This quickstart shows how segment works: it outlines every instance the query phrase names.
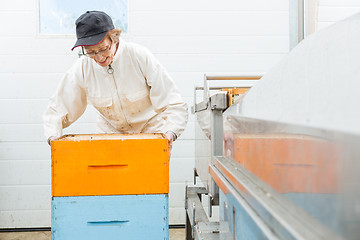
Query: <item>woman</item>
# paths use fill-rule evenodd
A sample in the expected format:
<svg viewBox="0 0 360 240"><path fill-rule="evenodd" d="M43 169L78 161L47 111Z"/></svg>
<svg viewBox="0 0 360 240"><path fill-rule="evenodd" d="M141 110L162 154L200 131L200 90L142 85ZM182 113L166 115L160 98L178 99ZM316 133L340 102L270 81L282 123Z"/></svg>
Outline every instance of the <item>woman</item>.
<svg viewBox="0 0 360 240"><path fill-rule="evenodd" d="M178 89L171 78L162 66L147 49L136 44L126 42L120 39L121 30L115 29L112 20L106 13L98 11L87 11L76 20L76 27L77 41L72 49L81 47L85 56L81 57L67 73L55 93L50 100L48 107L44 114L44 124L45 134L49 143L62 135L62 129L67 127L77 120L84 112L88 103L94 106L99 111L99 126L102 132L107 133L164 133L169 141L169 147L171 152L172 143L182 132L186 125L188 115L187 106L182 99Z"/></svg>

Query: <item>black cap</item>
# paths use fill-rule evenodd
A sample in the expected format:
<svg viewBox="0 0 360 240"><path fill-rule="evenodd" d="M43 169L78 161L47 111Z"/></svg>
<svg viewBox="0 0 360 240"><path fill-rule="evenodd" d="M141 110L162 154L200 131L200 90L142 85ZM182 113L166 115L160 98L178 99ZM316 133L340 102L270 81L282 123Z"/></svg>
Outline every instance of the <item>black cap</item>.
<svg viewBox="0 0 360 240"><path fill-rule="evenodd" d="M110 16L103 12L99 11L88 11L81 15L75 22L76 26L76 30L77 40L74 46L71 50L79 46L88 46L95 45L102 41L102 40L106 35L108 31L114 29L114 25Z"/></svg>

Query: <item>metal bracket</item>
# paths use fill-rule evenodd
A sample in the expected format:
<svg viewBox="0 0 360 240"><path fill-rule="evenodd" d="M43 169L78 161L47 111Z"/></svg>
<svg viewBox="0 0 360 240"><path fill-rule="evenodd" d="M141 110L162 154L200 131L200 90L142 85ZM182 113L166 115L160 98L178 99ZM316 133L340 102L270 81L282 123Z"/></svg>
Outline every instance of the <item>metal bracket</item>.
<svg viewBox="0 0 360 240"><path fill-rule="evenodd" d="M194 234L195 225L199 222L207 222L209 221L207 216L202 206L202 204L199 198L199 194L201 199L201 194L208 194L208 191L203 187L192 187L186 186L185 198L186 220L186 239L189 240L193 240L194 238L195 232Z"/></svg>
<svg viewBox="0 0 360 240"><path fill-rule="evenodd" d="M227 100L227 92L223 91L220 91L210 97L210 106L212 110L219 110L223 111L224 110L228 107Z"/></svg>
<svg viewBox="0 0 360 240"><path fill-rule="evenodd" d="M196 225L194 233L195 233L195 239L218 240L230 240L234 239L229 230L229 224L226 222L201 222Z"/></svg>
<svg viewBox="0 0 360 240"><path fill-rule="evenodd" d="M203 187L192 187L186 186L185 200L186 218L186 240L190 240L197 239L197 240L204 239L231 239L231 235L227 223L215 222L210 222L207 216L200 199L202 194L208 194L208 191Z"/></svg>
<svg viewBox="0 0 360 240"><path fill-rule="evenodd" d="M196 185L196 177L198 177L199 176L195 167L193 170L194 172L194 174L193 177L194 175L193 184Z"/></svg>
<svg viewBox="0 0 360 240"><path fill-rule="evenodd" d="M214 206L218 206L219 204L219 188L216 183L212 178L211 181L211 189L209 194L208 211L209 217L212 217L212 207Z"/></svg>

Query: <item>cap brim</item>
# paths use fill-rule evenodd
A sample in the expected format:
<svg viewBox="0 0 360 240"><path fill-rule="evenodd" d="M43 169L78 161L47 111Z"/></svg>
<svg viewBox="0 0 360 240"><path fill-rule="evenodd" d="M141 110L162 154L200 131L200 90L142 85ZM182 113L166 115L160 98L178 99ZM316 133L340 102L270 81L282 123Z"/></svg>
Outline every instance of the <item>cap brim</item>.
<svg viewBox="0 0 360 240"><path fill-rule="evenodd" d="M106 32L91 36L84 38L78 39L75 44L73 48L70 50L72 50L77 47L82 46L90 46L95 45L99 43L103 40L107 33L107 30Z"/></svg>

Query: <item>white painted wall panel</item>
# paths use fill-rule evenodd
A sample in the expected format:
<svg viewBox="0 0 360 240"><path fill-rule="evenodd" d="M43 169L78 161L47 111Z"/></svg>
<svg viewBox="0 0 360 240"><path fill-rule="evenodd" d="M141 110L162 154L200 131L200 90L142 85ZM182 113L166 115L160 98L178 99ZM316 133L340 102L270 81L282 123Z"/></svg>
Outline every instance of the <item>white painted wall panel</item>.
<svg viewBox="0 0 360 240"><path fill-rule="evenodd" d="M320 30L330 26L335 23L333 22L319 22L318 25L318 30Z"/></svg>
<svg viewBox="0 0 360 240"><path fill-rule="evenodd" d="M14 124L11 123L7 124L0 124L0 142L44 142L43 127L42 123L26 124L23 123L19 124ZM63 130L64 134L70 134L75 132L84 134L87 133L98 133L97 124L93 121L90 123L85 123L78 119L78 122Z"/></svg>
<svg viewBox="0 0 360 240"><path fill-rule="evenodd" d="M344 19L359 12L360 10L360 6L347 7L335 6L323 6L320 8L319 15L319 20L320 18L322 22L336 22Z"/></svg>
<svg viewBox="0 0 360 240"><path fill-rule="evenodd" d="M284 23L288 23L288 12L284 11L276 12L205 12L175 12L136 12L130 15L131 26L130 33L134 36L181 36L185 35L198 36L250 36L269 36L288 35L288 29L284 27ZM184 21L191 22L191 24L184 24Z"/></svg>
<svg viewBox="0 0 360 240"><path fill-rule="evenodd" d="M14 0L10 1L4 0L0 0L1 7L0 8L0 12L3 13L1 12L20 11L31 11L33 14L36 10L36 6L34 3L34 1Z"/></svg>
<svg viewBox="0 0 360 240"><path fill-rule="evenodd" d="M45 227L50 225L50 149L43 138L42 116L49 98L54 92L63 75L77 58L77 51L70 52L75 36L45 36L37 34L37 0L16 0L10 1L0 0L0 23L12 22L11 26L3 23L0 35L0 52L2 56L0 67L0 108L4 112L0 116L0 228L31 227ZM193 88L196 83L201 83L204 74L262 74L269 70L288 50L288 0L255 0L251 1L239 0L200 0L196 1L158 0L151 1L139 0L130 0L129 5L129 34L122 36L126 40L136 42L149 48L167 69L173 77L190 109L193 102ZM185 224L184 202L185 182L192 183L194 160L195 117L190 114L188 125L182 136L174 144L170 166L170 224ZM97 132L95 121L97 111L89 106L84 115L75 124L64 130L64 133L92 133ZM204 149L204 156L210 154Z"/></svg>
<svg viewBox="0 0 360 240"><path fill-rule="evenodd" d="M195 122L193 121L188 121L186 128L182 134L179 138L178 140L194 140L195 138Z"/></svg>
<svg viewBox="0 0 360 240"><path fill-rule="evenodd" d="M340 21L360 11L360 1L356 0L320 0L319 6L318 19L318 28L319 30L327 27L333 24L338 21Z"/></svg>
<svg viewBox="0 0 360 240"><path fill-rule="evenodd" d="M324 6L342 6L340 5L351 7L358 7L360 6L360 2L357 0L320 0L321 5Z"/></svg>
<svg viewBox="0 0 360 240"><path fill-rule="evenodd" d="M169 208L183 206L185 205L185 198L183 193L185 192L185 185L187 185L183 182L184 183L170 183L169 200Z"/></svg>
<svg viewBox="0 0 360 240"><path fill-rule="evenodd" d="M173 147L172 153L171 154L172 158L194 158L194 154L195 150L194 145L192 140L181 140L183 141L178 141L174 142Z"/></svg>
<svg viewBox="0 0 360 240"><path fill-rule="evenodd" d="M0 18L0 22L3 23L7 23L11 22L11 24L2 24L1 27L2 31L0 31L0 37L14 36L23 37L34 36L36 33L36 13L32 11L19 11L16 10L12 11L1 11ZM7 3L3 3L2 5L7 5Z"/></svg>
<svg viewBox="0 0 360 240"><path fill-rule="evenodd" d="M0 107L4 112L0 116L0 123L2 124L15 123L19 124L28 123L39 123L42 121L41 110L45 108L47 104L47 99L32 99L34 100L26 99L0 99Z"/></svg>
<svg viewBox="0 0 360 240"><path fill-rule="evenodd" d="M173 157L170 162L170 166L169 168L170 170L169 175L170 173L170 178L172 183L183 183L187 181L190 182L193 178L193 170L195 166L194 167L194 162L192 157L187 158L183 157L179 158Z"/></svg>
<svg viewBox="0 0 360 240"><path fill-rule="evenodd" d="M50 149L49 147L45 141L41 142L0 142L0 161L5 160L46 160L50 161Z"/></svg>
<svg viewBox="0 0 360 240"><path fill-rule="evenodd" d="M169 208L169 219L171 224L184 224L186 220L186 217L184 209L184 205L180 207L173 207Z"/></svg>
<svg viewBox="0 0 360 240"><path fill-rule="evenodd" d="M49 160L0 160L0 180L1 186L6 186L10 187L16 185L50 185L51 181L51 164Z"/></svg>
<svg viewBox="0 0 360 240"><path fill-rule="evenodd" d="M31 124L42 123L42 115L48 103L48 99L0 99L0 108L7 114L0 114L0 124ZM96 119L96 110L92 106L88 106L86 113L78 119L78 122L83 122L87 123L92 122Z"/></svg>
<svg viewBox="0 0 360 240"><path fill-rule="evenodd" d="M270 1L266 0L254 0L250 1L244 0L222 0L220 5L219 0L199 0L195 1L191 0L176 1L172 0L159 0L149 1L135 0L131 2L131 10L134 11L241 11L277 11L281 10L284 11L288 11L288 0L274 0Z"/></svg>
<svg viewBox="0 0 360 240"><path fill-rule="evenodd" d="M230 72L235 69L239 72L251 72L254 74L258 72L266 72L274 63L279 61L283 56L283 54L213 54L187 54L167 55L157 54L158 58L169 71L185 71L194 72L201 71L205 73L212 71L215 72Z"/></svg>
<svg viewBox="0 0 360 240"><path fill-rule="evenodd" d="M8 187L4 187L0 186L0 190L2 194L0 196L0 223L2 227L7 228L12 228L15 226L24 226L33 227L44 226L48 226L51 220L50 203L51 196L50 191L50 185L27 185L29 186Z"/></svg>
<svg viewBox="0 0 360 240"><path fill-rule="evenodd" d="M75 41L75 37L70 37L48 38L39 36L35 38L32 36L25 37L23 36L0 36L0 39L3 44L0 47L0 53L7 55L36 55L40 54L43 55L72 55L71 49ZM75 55L79 52L74 49L73 54ZM20 48L17 46L21 46ZM13 46L15 47L8 47Z"/></svg>
<svg viewBox="0 0 360 240"><path fill-rule="evenodd" d="M49 198L51 198L50 189L50 185L24 185L22 186L0 186L0 190L2 194L0 198L0 210L45 210L49 209L50 205ZM15 187L18 191L12 191Z"/></svg>
<svg viewBox="0 0 360 240"><path fill-rule="evenodd" d="M154 54L230 54L245 54L256 53L260 54L269 53L284 53L288 52L288 37L286 36L225 36L160 36L162 37L154 36L152 37L137 37L132 41L147 46Z"/></svg>
<svg viewBox="0 0 360 240"><path fill-rule="evenodd" d="M71 67L73 62L76 60L76 56L72 55L44 55L40 53L36 55L23 55L20 57L17 55L3 55L6 59L6 61L3 61L0 67L0 73L35 73L39 74L50 73L63 73L67 71Z"/></svg>
<svg viewBox="0 0 360 240"><path fill-rule="evenodd" d="M0 73L0 99L48 99L50 95L55 91L58 84L63 74L64 73L51 73L47 74L29 73L17 73ZM31 91L28 90L31 89Z"/></svg>
<svg viewBox="0 0 360 240"><path fill-rule="evenodd" d="M23 124L0 124L0 142L43 142L43 128L42 124L39 123L35 124L27 124L21 123Z"/></svg>
<svg viewBox="0 0 360 240"><path fill-rule="evenodd" d="M24 226L28 228L37 228L40 226L44 227L45 226L50 226L51 218L51 214L50 205L49 208L45 210L4 210L0 211L0 226L5 229L8 228L14 228L14 226L18 226L20 227Z"/></svg>

